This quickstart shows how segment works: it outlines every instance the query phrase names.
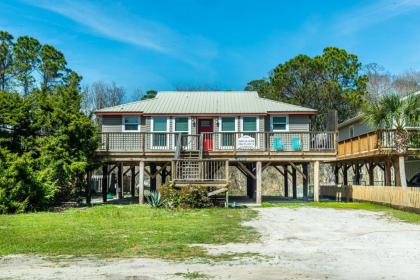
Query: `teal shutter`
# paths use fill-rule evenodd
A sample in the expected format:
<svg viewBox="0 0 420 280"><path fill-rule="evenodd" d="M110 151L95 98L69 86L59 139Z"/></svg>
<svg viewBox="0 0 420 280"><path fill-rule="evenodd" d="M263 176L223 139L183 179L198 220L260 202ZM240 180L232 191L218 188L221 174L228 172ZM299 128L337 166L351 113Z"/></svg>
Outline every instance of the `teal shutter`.
<svg viewBox="0 0 420 280"><path fill-rule="evenodd" d="M188 118L186 117L178 117L180 118L175 118L175 131L178 132L188 132Z"/></svg>
<svg viewBox="0 0 420 280"><path fill-rule="evenodd" d="M255 117L243 117L243 131L253 131L253 132L257 131L257 118Z"/></svg>
<svg viewBox="0 0 420 280"><path fill-rule="evenodd" d="M153 131L156 132L161 131L166 132L167 130L167 117L154 117L153 120Z"/></svg>
<svg viewBox="0 0 420 280"><path fill-rule="evenodd" d="M235 118L233 117L226 117L222 118L222 131L235 131Z"/></svg>

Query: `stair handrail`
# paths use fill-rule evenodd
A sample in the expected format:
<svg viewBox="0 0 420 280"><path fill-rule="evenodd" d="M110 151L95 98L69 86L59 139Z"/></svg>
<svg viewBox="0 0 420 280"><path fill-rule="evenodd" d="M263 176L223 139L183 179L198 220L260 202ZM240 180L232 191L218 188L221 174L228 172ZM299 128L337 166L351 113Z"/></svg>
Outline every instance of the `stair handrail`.
<svg viewBox="0 0 420 280"><path fill-rule="evenodd" d="M200 133L199 136L199 148L198 146L199 152L199 159L202 159L203 157L203 140L204 136L203 133Z"/></svg>

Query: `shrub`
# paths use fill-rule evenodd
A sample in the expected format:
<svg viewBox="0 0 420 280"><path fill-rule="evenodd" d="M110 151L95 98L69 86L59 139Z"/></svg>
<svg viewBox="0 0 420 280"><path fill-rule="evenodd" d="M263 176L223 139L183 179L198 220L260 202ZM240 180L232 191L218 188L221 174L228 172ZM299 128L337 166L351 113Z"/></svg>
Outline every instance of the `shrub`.
<svg viewBox="0 0 420 280"><path fill-rule="evenodd" d="M211 201L208 196L208 192L206 187L199 186L195 185L191 185L184 187L179 187L181 188L174 187L169 183L168 183L160 187L160 191L162 198L165 202L165 206L169 208L205 208L213 206Z"/></svg>
<svg viewBox="0 0 420 280"><path fill-rule="evenodd" d="M148 202L152 208L160 208L164 206L165 204L165 200L163 199L162 198L160 193L158 192L152 191L149 196L146 196L146 198L148 201Z"/></svg>

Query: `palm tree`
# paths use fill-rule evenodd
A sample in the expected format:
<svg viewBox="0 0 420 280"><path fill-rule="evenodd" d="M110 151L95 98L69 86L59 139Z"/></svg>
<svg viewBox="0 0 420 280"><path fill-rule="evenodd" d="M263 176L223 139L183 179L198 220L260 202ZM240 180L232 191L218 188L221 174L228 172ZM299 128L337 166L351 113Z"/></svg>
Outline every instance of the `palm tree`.
<svg viewBox="0 0 420 280"><path fill-rule="evenodd" d="M404 157L410 145L408 127L419 127L420 123L420 95L416 93L403 98L396 94L388 94L377 100L369 103L367 102L363 108L365 120L373 126L379 129L395 129L394 139L394 147L398 155L401 185L406 188L407 184L405 173L405 164Z"/></svg>

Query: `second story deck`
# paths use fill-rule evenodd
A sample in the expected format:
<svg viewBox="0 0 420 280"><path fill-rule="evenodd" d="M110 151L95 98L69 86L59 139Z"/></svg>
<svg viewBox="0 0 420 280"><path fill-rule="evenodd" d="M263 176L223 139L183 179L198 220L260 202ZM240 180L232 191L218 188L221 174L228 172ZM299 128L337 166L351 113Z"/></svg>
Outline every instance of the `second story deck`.
<svg viewBox="0 0 420 280"><path fill-rule="evenodd" d="M252 133L240 132L216 132L196 134L160 132L134 132L130 133L120 132L106 132L100 133L100 145L97 152L97 156L106 158L131 157L164 159L177 158L177 154L182 150L184 152L195 152L202 158L253 159L258 158L267 159L281 159L294 158L311 160L312 158L335 159L336 153L336 136L335 132L256 132Z"/></svg>
<svg viewBox="0 0 420 280"><path fill-rule="evenodd" d="M395 154L395 129L381 129L361 134L357 136L342 140L337 142L337 160L362 159L370 157L381 157ZM420 155L420 129L408 129L408 148L407 155Z"/></svg>

